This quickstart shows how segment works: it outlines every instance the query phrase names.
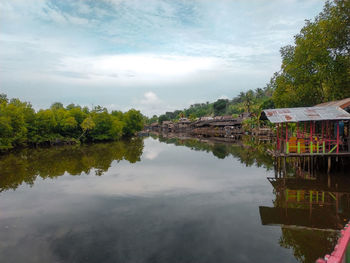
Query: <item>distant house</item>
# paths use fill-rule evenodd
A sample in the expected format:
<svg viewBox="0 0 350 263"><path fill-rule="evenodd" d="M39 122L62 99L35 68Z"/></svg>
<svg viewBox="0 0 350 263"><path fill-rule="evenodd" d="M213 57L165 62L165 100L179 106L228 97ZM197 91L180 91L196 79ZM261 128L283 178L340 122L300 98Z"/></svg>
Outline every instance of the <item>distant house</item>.
<svg viewBox="0 0 350 263"><path fill-rule="evenodd" d="M171 121L163 121L162 123L161 130L162 128L162 132L170 132L174 131L174 123Z"/></svg>
<svg viewBox="0 0 350 263"><path fill-rule="evenodd" d="M190 130L190 126L191 122L189 119L185 118L180 118L178 122L174 124L174 130L177 132L186 132Z"/></svg>
<svg viewBox="0 0 350 263"><path fill-rule="evenodd" d="M198 135L208 137L232 137L233 135L242 134L242 118L233 118L230 114L229 116L225 116L207 117L203 117L198 120L192 124L194 129L190 132L195 135Z"/></svg>
<svg viewBox="0 0 350 263"><path fill-rule="evenodd" d="M350 113L350 98L345 98L345 99L334 101L327 102L316 105L313 107L329 107L327 106L339 107L344 110Z"/></svg>
<svg viewBox="0 0 350 263"><path fill-rule="evenodd" d="M150 130L153 131L159 131L160 126L158 122L155 122L150 125Z"/></svg>

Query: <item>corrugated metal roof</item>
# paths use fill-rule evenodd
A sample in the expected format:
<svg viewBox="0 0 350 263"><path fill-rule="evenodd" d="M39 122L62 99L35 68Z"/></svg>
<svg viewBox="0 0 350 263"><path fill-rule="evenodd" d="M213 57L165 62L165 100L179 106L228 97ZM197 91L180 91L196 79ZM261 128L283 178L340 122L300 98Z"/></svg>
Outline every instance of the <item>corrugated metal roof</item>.
<svg viewBox="0 0 350 263"><path fill-rule="evenodd" d="M298 108L291 108L269 109L263 111L270 122L274 123L295 122L310 121L333 120L350 120L350 114L338 107L302 107Z"/></svg>

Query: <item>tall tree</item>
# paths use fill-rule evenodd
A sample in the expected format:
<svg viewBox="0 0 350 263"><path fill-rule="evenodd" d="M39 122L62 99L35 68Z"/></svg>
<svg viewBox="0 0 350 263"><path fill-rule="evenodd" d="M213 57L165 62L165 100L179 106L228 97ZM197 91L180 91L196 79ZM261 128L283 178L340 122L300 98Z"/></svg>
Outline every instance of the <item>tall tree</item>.
<svg viewBox="0 0 350 263"><path fill-rule="evenodd" d="M312 21L307 21L300 33L295 36L295 45L281 48L282 63L281 70L275 78L276 89L273 95L274 103L279 107L306 106L311 106L321 102L345 98L350 96L350 1L346 0L334 0L333 2L327 1L322 12Z"/></svg>
<svg viewBox="0 0 350 263"><path fill-rule="evenodd" d="M228 102L229 101L224 99L220 99L215 102L214 101L213 107L215 116L216 115L221 115L225 113Z"/></svg>

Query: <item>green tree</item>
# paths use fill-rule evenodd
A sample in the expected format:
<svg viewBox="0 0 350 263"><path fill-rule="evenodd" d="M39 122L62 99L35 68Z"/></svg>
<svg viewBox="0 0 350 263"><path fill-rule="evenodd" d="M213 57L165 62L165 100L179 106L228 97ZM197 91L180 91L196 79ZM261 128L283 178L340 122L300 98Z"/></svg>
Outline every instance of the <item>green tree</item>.
<svg viewBox="0 0 350 263"><path fill-rule="evenodd" d="M95 124L91 116L88 116L80 125L83 131L83 132L79 137L78 139L80 140L81 137L89 131L93 129L94 129L95 125Z"/></svg>
<svg viewBox="0 0 350 263"><path fill-rule="evenodd" d="M194 121L196 120L197 116L196 115L192 113L191 115L190 113L189 120Z"/></svg>
<svg viewBox="0 0 350 263"><path fill-rule="evenodd" d="M274 83L276 87L273 97L276 106L281 107L306 106L311 106L326 101L340 99L350 96L350 26L350 1L346 0L336 0L332 2L327 1L322 12L312 21L307 21L305 26L301 29L300 33L295 36L295 45L281 48L282 63L281 70L277 75Z"/></svg>
<svg viewBox="0 0 350 263"><path fill-rule="evenodd" d="M131 136L135 134L137 132L142 130L143 128L143 118L142 114L138 111L134 109L132 109L130 110L124 114L124 119L125 125L123 128L123 132L125 136Z"/></svg>
<svg viewBox="0 0 350 263"><path fill-rule="evenodd" d="M169 117L167 117L167 116L163 114L164 115L160 115L158 119L158 121L160 124L164 122L165 121L169 121Z"/></svg>
<svg viewBox="0 0 350 263"><path fill-rule="evenodd" d="M242 99L242 101L244 105L246 112L251 113L252 111L251 107L254 102L255 98L254 96L254 92L252 90L248 90L250 91L247 91L244 95Z"/></svg>
<svg viewBox="0 0 350 263"><path fill-rule="evenodd" d="M226 112L226 108L228 103L228 100L222 99L220 99L215 102L214 101L213 107L215 116L216 115L222 115Z"/></svg>
<svg viewBox="0 0 350 263"><path fill-rule="evenodd" d="M6 94L0 94L0 103L8 103L8 99Z"/></svg>
<svg viewBox="0 0 350 263"><path fill-rule="evenodd" d="M50 110L39 110L36 115L35 118L35 125L34 129L35 129L31 139L32 142L38 144L36 143L50 142L56 139L61 137L60 135L55 132L57 127L57 123L54 112Z"/></svg>
<svg viewBox="0 0 350 263"><path fill-rule="evenodd" d="M92 140L95 141L101 141L108 140L112 139L111 132L111 131L113 124L113 120L111 116L107 112L103 111L99 112L96 112L92 114L92 118L94 123L95 123L95 127L93 129L89 134L90 135Z"/></svg>
<svg viewBox="0 0 350 263"><path fill-rule="evenodd" d="M7 150L13 148L12 143L12 138L11 138L13 133L12 131L11 122L10 118L6 116L0 116L0 150ZM0 104L0 113L3 109L3 108Z"/></svg>
<svg viewBox="0 0 350 263"><path fill-rule="evenodd" d="M59 102L56 102L54 103L50 106L51 111L52 110L64 109L64 108L63 104Z"/></svg>

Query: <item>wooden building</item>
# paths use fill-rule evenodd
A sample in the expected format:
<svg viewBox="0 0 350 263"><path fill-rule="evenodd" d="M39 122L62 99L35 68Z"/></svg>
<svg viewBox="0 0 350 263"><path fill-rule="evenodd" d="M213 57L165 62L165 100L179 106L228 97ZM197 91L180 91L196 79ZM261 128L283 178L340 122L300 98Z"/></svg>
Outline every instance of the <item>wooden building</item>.
<svg viewBox="0 0 350 263"><path fill-rule="evenodd" d="M193 135L197 135L207 137L224 137L228 138L233 136L238 135L243 133L242 126L242 118L234 118L231 116L218 116L213 118L202 118L192 124L193 128L191 132Z"/></svg>
<svg viewBox="0 0 350 263"><path fill-rule="evenodd" d="M150 128L150 132L151 131L159 132L160 126L158 122L155 122L151 124L149 130Z"/></svg>
<svg viewBox="0 0 350 263"><path fill-rule="evenodd" d="M177 132L182 133L189 132L191 129L191 123L192 123L189 119L185 118L180 118L174 125L174 131Z"/></svg>
<svg viewBox="0 0 350 263"><path fill-rule="evenodd" d="M174 123L171 121L163 121L161 127L161 131L164 132L173 132L174 130Z"/></svg>
<svg viewBox="0 0 350 263"><path fill-rule="evenodd" d="M286 156L301 155L305 156L314 155L350 155L350 132L349 126L350 114L339 107L329 106L324 106L320 107L312 107L292 108L274 109L264 110L261 115L261 120L268 120L276 125L276 134L277 140L274 155Z"/></svg>

